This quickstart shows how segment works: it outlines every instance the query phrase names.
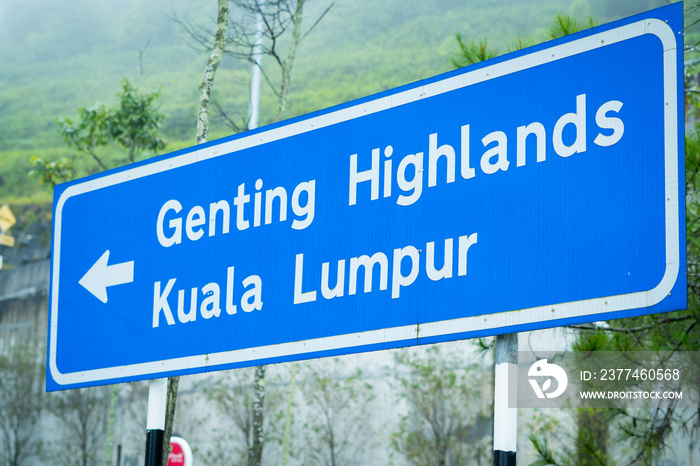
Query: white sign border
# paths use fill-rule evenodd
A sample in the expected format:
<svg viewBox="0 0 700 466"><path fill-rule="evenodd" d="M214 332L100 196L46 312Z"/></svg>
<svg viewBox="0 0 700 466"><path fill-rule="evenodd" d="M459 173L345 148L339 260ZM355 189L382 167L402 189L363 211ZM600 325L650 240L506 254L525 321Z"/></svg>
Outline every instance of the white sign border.
<svg viewBox="0 0 700 466"><path fill-rule="evenodd" d="M680 267L678 175L677 48L675 34L668 24L658 18L647 18L642 20L431 83L259 133L243 137L70 186L59 197L55 213L51 291L49 366L54 381L60 385L77 385L101 381L107 382L148 375L245 363L254 361L351 348L494 329L653 306L663 300L675 285ZM58 305L62 210L68 198L245 149L336 124L545 64L647 34L658 37L663 45L664 115L665 178L666 264L665 274L657 286L646 291L443 321L383 329L259 347L70 373L61 373L57 366Z"/></svg>

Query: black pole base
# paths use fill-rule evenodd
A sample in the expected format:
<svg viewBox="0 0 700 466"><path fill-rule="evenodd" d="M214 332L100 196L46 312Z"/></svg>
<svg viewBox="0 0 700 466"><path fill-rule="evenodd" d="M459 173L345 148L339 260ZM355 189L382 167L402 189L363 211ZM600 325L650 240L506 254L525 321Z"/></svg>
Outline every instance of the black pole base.
<svg viewBox="0 0 700 466"><path fill-rule="evenodd" d="M147 430L145 466L162 466L163 446L164 430L153 429L151 430Z"/></svg>
<svg viewBox="0 0 700 466"><path fill-rule="evenodd" d="M494 450L494 459L493 466L516 466L516 452L510 451L506 451Z"/></svg>

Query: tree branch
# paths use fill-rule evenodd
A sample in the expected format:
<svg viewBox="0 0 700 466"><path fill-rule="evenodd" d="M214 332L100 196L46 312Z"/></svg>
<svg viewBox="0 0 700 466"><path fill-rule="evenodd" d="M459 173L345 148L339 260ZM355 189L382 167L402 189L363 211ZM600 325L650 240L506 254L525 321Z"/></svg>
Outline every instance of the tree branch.
<svg viewBox="0 0 700 466"><path fill-rule="evenodd" d="M199 88L200 94L196 139L195 143L198 145L207 141L207 136L209 120L209 106L215 75L222 58L225 49L227 33L228 17L228 0L218 0L218 7L217 28L214 45L204 73L203 81Z"/></svg>
<svg viewBox="0 0 700 466"><path fill-rule="evenodd" d="M575 324L566 326L566 327L579 330L589 330L593 331L597 330L601 330L620 333L634 333L652 329L661 324L664 324L689 320L694 318L693 316L685 315L683 316L673 317L657 321L653 323L641 326L625 328L617 327L607 327L603 328L599 327L594 324Z"/></svg>
<svg viewBox="0 0 700 466"><path fill-rule="evenodd" d="M311 27L301 36L300 41L303 41L312 31L320 22L331 9L334 5L335 2L332 2L317 19Z"/></svg>

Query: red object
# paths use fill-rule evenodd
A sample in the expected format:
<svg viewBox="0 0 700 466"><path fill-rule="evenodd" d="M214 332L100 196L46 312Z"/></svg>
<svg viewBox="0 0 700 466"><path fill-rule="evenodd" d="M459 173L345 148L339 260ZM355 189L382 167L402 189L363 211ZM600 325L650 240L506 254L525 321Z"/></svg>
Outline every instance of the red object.
<svg viewBox="0 0 700 466"><path fill-rule="evenodd" d="M185 463L185 454L182 447L179 443L171 442L171 451L168 458L168 466L183 466Z"/></svg>

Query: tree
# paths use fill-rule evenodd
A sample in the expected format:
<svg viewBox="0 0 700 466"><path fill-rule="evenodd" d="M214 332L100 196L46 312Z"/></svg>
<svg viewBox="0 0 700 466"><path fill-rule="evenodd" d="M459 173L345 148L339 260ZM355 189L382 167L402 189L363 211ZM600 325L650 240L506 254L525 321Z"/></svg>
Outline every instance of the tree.
<svg viewBox="0 0 700 466"><path fill-rule="evenodd" d="M195 143L201 144L206 142L209 125L209 103L216 73L225 49L229 12L227 0L217 0L217 25L214 42L199 90L200 91ZM170 441L177 403L177 395L179 383L179 376L168 378L165 427L163 439L162 458L162 464L167 464L171 448Z"/></svg>
<svg viewBox="0 0 700 466"><path fill-rule="evenodd" d="M196 144L206 143L209 124L209 105L211 98L211 94L216 72L224 54L227 40L227 32L229 11L227 2L219 0L218 5L217 25L214 42L211 51L209 59L204 73L202 82L199 89L200 93L199 105L197 123Z"/></svg>
<svg viewBox="0 0 700 466"><path fill-rule="evenodd" d="M129 78L123 77L121 83L121 91L117 93L118 107L112 108L97 103L91 106L78 108L79 119L77 123L61 116L56 120L59 127L59 131L67 145L83 156L88 156L102 171L122 163L112 164L98 149L114 142L127 152L127 162L135 162L146 151L156 152L164 148L165 144L159 133L159 126L165 116L156 110L155 102L160 96L160 88L150 93L141 93L134 87ZM41 171L41 166L34 166Z"/></svg>
<svg viewBox="0 0 700 466"><path fill-rule="evenodd" d="M44 405L44 398L42 394L42 380L43 368L40 362L41 354L26 346L16 345L11 351L9 355L0 355L0 458L3 464L10 466L20 466L27 463L30 458L38 457L42 450L42 443L35 435Z"/></svg>
<svg viewBox="0 0 700 466"><path fill-rule="evenodd" d="M265 380L266 366L257 366L255 369L255 378L253 384L252 419L252 444L249 449L248 460L248 466L259 466L262 461L263 448L265 439L264 420L264 405L266 394L266 384Z"/></svg>
<svg viewBox="0 0 700 466"><path fill-rule="evenodd" d="M286 99L291 85L292 71L298 47L301 43L332 8L332 2L305 32L302 27L305 0L231 0L234 9L239 13L240 20L230 22L225 54L254 63L256 59L255 52L255 40L258 17L262 19L262 29L263 40L261 54L270 58L278 69L279 77L274 79L265 66L261 66L264 79L277 98L277 107L274 121L279 121L283 118L286 105ZM213 48L207 27L174 17L173 19L193 41L199 50L208 51ZM222 115L235 132L247 130L247 120L240 126L223 111ZM283 44L287 44L286 52L282 51ZM290 39L285 38L291 34Z"/></svg>
<svg viewBox="0 0 700 466"><path fill-rule="evenodd" d="M30 157L30 162L33 168L29 171L28 176L37 179L40 184L49 184L52 188L56 185L70 180L75 177L75 166L72 160L65 157L55 160L47 160L37 155Z"/></svg>
<svg viewBox="0 0 700 466"><path fill-rule="evenodd" d="M494 51L488 49L487 40L483 39L476 43L472 40L465 40L459 32L455 36L459 50L459 51L450 58L451 65L455 68L461 68L467 66L496 57L498 54Z"/></svg>
<svg viewBox="0 0 700 466"><path fill-rule="evenodd" d="M265 380L256 376L257 368L244 368L222 372L213 384L203 388L205 396L215 404L224 419L224 423L218 423L219 429L215 437L215 449L208 454L210 462L218 464L248 465L260 460L261 450L255 450L256 428L263 433L264 437L258 432L257 436L261 445L272 437L276 437L276 430L269 431L272 424L270 417L279 418L281 395L278 390L266 388L266 402L260 407L265 412L259 419L267 419L267 424L261 427L254 425L254 402L256 390L254 386L256 381ZM275 423L278 430L282 423Z"/></svg>
<svg viewBox="0 0 700 466"><path fill-rule="evenodd" d="M282 440L282 466L287 466L289 458L291 454L291 443L293 419L293 411L296 388L296 377L298 370L298 365L293 362L290 367L289 373L290 377L285 402L285 408L284 415L285 419Z"/></svg>
<svg viewBox="0 0 700 466"><path fill-rule="evenodd" d="M596 466L614 464L614 455L622 450L622 444L618 443L615 449L610 449L611 439L614 434L613 424L617 411L613 409L598 409L585 402L572 410L575 426L573 433L567 434L560 431L556 437L560 441L553 447L542 433L533 433L529 436L531 444L534 448L538 458L535 464L541 466L549 464L564 466ZM586 334L577 332L571 349L582 354L598 351L612 350L608 341L608 336L604 333Z"/></svg>
<svg viewBox="0 0 700 466"><path fill-rule="evenodd" d="M139 93L128 77L123 77L121 83L121 91L117 93L118 106L113 108L100 104L78 109L80 120L76 123L64 117L56 118L60 133L67 145L93 161L103 171L125 162L136 162L146 151L155 152L163 149L165 144L159 133L159 126L165 116L155 108L156 101L160 96L160 88L150 93ZM62 420L71 434L64 439L80 459L79 464L93 464L96 460L96 444L101 443L107 445L108 457L111 452L111 429L115 418L111 415L107 418L103 429L97 429L101 424L101 397L96 395L94 391L70 393L59 399L53 413ZM75 159L61 158L55 162L34 155L30 160L33 167L28 176L38 179L39 183L46 183L52 186L72 179L77 175ZM126 151L126 159L109 160L99 149L114 143ZM107 395L107 417L111 398ZM69 456L63 459L69 465L72 461ZM107 436L106 442L102 442L101 437ZM176 393L176 389L169 394Z"/></svg>
<svg viewBox="0 0 700 466"><path fill-rule="evenodd" d="M208 27L172 18L197 45L201 50L210 52L210 64L206 67L209 71L212 58L218 60L211 72L212 79L222 55L226 54L255 63L256 41L258 18L261 22L263 39L262 54L272 57L274 63L278 66L280 75L279 83L275 85L268 74L261 68L265 80L277 97L277 109L274 121L280 121L283 117L292 76L292 70L298 46L302 41L331 9L333 4L326 9L306 32L302 32L303 8L306 0L268 0L264 2L257 0L230 0L241 15L241 20L227 23L230 31L222 30L220 0L219 15L217 22L217 31L213 44ZM265 434L264 429L265 377L266 367L258 366L255 372L255 380L253 384L254 396L251 401L253 439L249 449L248 466L259 466L262 460ZM209 113L208 109L211 98L211 87L207 82L207 72L200 91L206 98L200 97L200 111L198 118L197 144L206 140L206 129L200 129L200 123L208 127ZM219 111L235 132L248 130L248 119L242 127L235 123L224 111ZM291 36L285 57L280 50L282 39L291 28ZM202 108L206 108L206 114L202 115ZM204 134L204 139L200 140L200 134Z"/></svg>
<svg viewBox="0 0 700 466"><path fill-rule="evenodd" d="M456 69L472 65L498 56L499 52L488 47L487 39L482 39L477 42L470 39L464 39L460 33L456 33L455 38L457 43L458 49L450 58L451 65ZM584 26L572 16L559 13L551 25L548 31L548 35L550 39L554 39L578 32L594 26L595 24L592 18L589 18L588 25ZM508 52L516 50L520 50L533 45L533 41L527 38L517 37L513 45L508 48Z"/></svg>
<svg viewBox="0 0 700 466"><path fill-rule="evenodd" d="M492 429L491 417L492 407L483 405L481 409L474 409L481 403L482 395L481 388L487 380L486 372L476 364L465 364L452 354L445 354L442 346L434 345L427 348L421 358L416 351L399 351L395 359L399 395L408 407L408 412L401 418L398 428L392 436L392 448L405 457L409 464L425 466L446 466L466 464L487 464L491 450L490 442Z"/></svg>
<svg viewBox="0 0 700 466"><path fill-rule="evenodd" d="M144 460L144 451L142 446L144 442L144 427L147 423L149 381L142 381L117 385L118 396L117 403L113 403L116 419L114 430L114 435L116 447L116 458L122 462L117 462L118 466L138 463L143 464Z"/></svg>
<svg viewBox="0 0 700 466"><path fill-rule="evenodd" d="M196 131L195 144L206 143L209 126L209 105L216 72L221 61L225 47L229 12L227 0L217 0L217 25L214 42L199 90L200 92ZM170 441L175 414L179 381L179 376L168 378L165 427L163 441L163 453L162 464L167 464L171 448Z"/></svg>
<svg viewBox="0 0 700 466"><path fill-rule="evenodd" d="M583 26L573 17L559 13L550 27L548 31L549 37L553 39L559 38L596 26L592 18L589 18L588 26Z"/></svg>
<svg viewBox="0 0 700 466"><path fill-rule="evenodd" d="M107 132L107 139L113 141L127 151L128 161L132 163L139 159L143 151L157 152L165 148L165 144L159 133L159 126L164 118L163 114L156 111L155 102L160 96L160 88L150 93L141 93L136 89L128 78L124 77L121 82L122 88L121 92L117 94L119 101L118 107L106 110L103 130Z"/></svg>
<svg viewBox="0 0 700 466"><path fill-rule="evenodd" d="M102 459L99 454L105 444L105 438L110 401L110 393L109 386L69 390L53 395L50 411L59 421L61 425L60 434L61 442L55 449L52 458L57 459L60 464L67 465L89 466L102 463Z"/></svg>
<svg viewBox="0 0 700 466"><path fill-rule="evenodd" d="M372 431L368 425L372 413L371 404L374 399L373 388L363 377L363 372L359 368L349 375L343 375L344 361L338 357L331 360L308 364L307 380L303 388L309 413L305 425L305 448L306 458L304 464L315 464L323 466L336 466L365 463L361 459L372 443Z"/></svg>

